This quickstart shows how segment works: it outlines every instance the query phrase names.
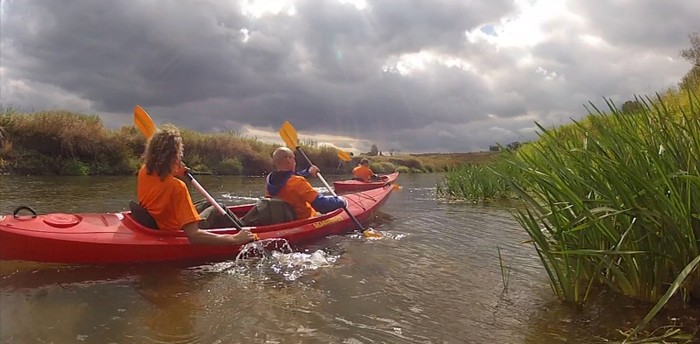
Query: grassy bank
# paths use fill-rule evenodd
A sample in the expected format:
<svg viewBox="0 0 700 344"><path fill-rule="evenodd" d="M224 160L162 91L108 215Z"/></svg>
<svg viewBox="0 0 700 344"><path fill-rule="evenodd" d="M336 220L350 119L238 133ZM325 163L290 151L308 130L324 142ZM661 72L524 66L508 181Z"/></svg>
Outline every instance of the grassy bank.
<svg viewBox="0 0 700 344"><path fill-rule="evenodd" d="M605 288L636 299L656 304L642 324L646 322L675 295L685 303L700 299L700 118L699 86L686 89L670 90L653 98L636 99L635 106L620 108L609 102L603 111L590 106L590 113L585 119L556 129L540 128L539 138L516 151L501 153L489 163L481 165L470 164L449 172L439 188L441 196L475 201L518 197L521 207L515 209L515 217L530 236L550 280L553 291L562 299L573 304L584 304L593 291Z"/></svg>
<svg viewBox="0 0 700 344"><path fill-rule="evenodd" d="M25 113L5 108L0 114L0 173L31 175L125 175L135 173L139 166L146 139L131 125L114 130L105 128L98 116L60 111ZM181 128L185 150L185 161L195 172L222 175L262 175L272 170L271 152L280 145L265 142L233 132L217 133L200 133ZM416 173L445 171L457 164L470 160L468 154L463 162L447 153L418 156L409 155L368 157L376 173L387 173L397 170L404 173ZM335 148L316 144L311 141L301 141L309 158L324 171L346 173L359 163L360 156L354 157L352 162L340 164ZM477 152L475 159L483 159ZM300 159L300 166L306 165Z"/></svg>
<svg viewBox="0 0 700 344"><path fill-rule="evenodd" d="M444 153L414 154L391 156L354 156L350 162L344 162L340 169L341 173L350 173L353 167L357 166L362 158L368 158L370 161L370 168L376 173L388 173L398 171L401 173L420 173L445 172L468 163L477 163L490 161L495 154L491 152L472 152L470 153Z"/></svg>

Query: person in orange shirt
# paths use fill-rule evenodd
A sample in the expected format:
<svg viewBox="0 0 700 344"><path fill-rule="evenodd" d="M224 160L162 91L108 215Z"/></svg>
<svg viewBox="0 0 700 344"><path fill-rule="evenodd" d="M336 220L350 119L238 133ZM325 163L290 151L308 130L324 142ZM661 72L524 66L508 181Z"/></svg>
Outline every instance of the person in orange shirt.
<svg viewBox="0 0 700 344"><path fill-rule="evenodd" d="M188 168L182 163L183 151L182 139L179 130L174 126L166 124L152 136L147 143L143 159L144 163L138 172L137 187L137 195L139 204L153 217L159 229L164 230L184 230L191 244L232 245L240 245L254 240L254 236L249 230L244 230L232 235L217 234L199 229L200 216L195 208L185 183L175 176L182 177Z"/></svg>
<svg viewBox="0 0 700 344"><path fill-rule="evenodd" d="M319 171L318 167L314 165L303 171L296 172L296 159L293 151L286 147L279 147L274 151L272 156L276 171L270 173L267 177L266 195L278 198L290 204L294 209L297 220L306 219L316 215L317 212L326 213L348 205L346 200L339 196L324 196L318 193L311 185L305 177L310 175L315 176Z"/></svg>
<svg viewBox="0 0 700 344"><path fill-rule="evenodd" d="M370 180L378 180L379 176L374 173L369 167L369 162L367 158L363 158L360 163L360 164L355 167L352 172L353 174L353 179L366 182L370 182Z"/></svg>

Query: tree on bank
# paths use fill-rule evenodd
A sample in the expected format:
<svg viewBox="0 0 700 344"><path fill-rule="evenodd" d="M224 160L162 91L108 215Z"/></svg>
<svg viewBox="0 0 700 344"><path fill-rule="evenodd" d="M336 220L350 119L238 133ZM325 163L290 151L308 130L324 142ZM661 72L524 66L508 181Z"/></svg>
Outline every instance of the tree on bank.
<svg viewBox="0 0 700 344"><path fill-rule="evenodd" d="M376 144L372 144L370 150L367 155L371 156L375 156L379 155L379 151L377 146Z"/></svg>
<svg viewBox="0 0 700 344"><path fill-rule="evenodd" d="M700 84L700 34L697 32L689 34L689 39L692 47L685 49L681 50L680 55L686 60L692 63L691 69L682 79L680 83L681 88L688 89L692 89L692 86Z"/></svg>

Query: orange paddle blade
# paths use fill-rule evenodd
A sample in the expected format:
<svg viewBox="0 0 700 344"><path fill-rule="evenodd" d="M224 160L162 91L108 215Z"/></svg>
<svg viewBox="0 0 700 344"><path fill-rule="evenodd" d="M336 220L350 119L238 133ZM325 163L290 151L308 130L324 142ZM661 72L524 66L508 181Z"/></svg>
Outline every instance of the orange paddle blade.
<svg viewBox="0 0 700 344"><path fill-rule="evenodd" d="M137 104L134 108L134 124L138 129L146 138L150 138L155 132L156 128L154 123L146 111Z"/></svg>
<svg viewBox="0 0 700 344"><path fill-rule="evenodd" d="M337 154L339 159L348 162L346 161L351 161L351 157L349 153L342 150L338 150L338 154Z"/></svg>
<svg viewBox="0 0 700 344"><path fill-rule="evenodd" d="M295 150L298 146L298 141L296 129L286 120L281 127L279 131L280 136L284 141L288 148Z"/></svg>

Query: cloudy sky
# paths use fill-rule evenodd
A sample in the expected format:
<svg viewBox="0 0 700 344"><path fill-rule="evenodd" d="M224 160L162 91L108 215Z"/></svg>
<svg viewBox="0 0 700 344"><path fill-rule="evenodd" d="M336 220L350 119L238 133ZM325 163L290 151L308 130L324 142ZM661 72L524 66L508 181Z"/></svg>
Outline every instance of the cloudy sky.
<svg viewBox="0 0 700 344"><path fill-rule="evenodd" d="M141 104L158 124L167 122L202 132L229 130L281 143L276 131L286 119L298 129L300 138L329 143L351 151L367 151L372 143L384 151L413 152L460 152L486 150L491 144L530 140L535 137L534 122L552 127L586 115L585 103L602 104L605 97L621 104L637 95L650 95L676 85L692 65L680 57L679 50L690 47L688 34L700 31L700 1L670 0L547 1L543 0L311 0L295 1L273 0L157 0L0 0L0 104L26 111L57 109L100 115L108 128L132 124L134 104Z"/></svg>

